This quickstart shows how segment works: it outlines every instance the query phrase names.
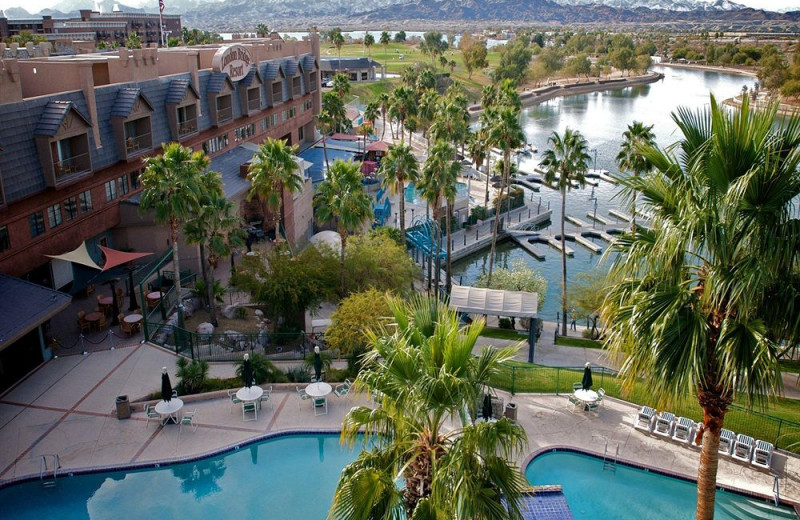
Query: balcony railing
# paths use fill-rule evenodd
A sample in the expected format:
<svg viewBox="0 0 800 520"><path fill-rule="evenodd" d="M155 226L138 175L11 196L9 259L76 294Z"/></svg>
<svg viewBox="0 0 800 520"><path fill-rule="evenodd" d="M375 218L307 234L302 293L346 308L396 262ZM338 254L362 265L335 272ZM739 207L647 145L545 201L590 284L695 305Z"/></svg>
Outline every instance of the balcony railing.
<svg viewBox="0 0 800 520"><path fill-rule="evenodd" d="M254 99L248 100L248 109L251 110L259 110L261 105L260 97L256 99Z"/></svg>
<svg viewBox="0 0 800 520"><path fill-rule="evenodd" d="M90 157L88 153L84 153L73 156L60 161L54 161L54 170L56 178L67 176L78 173L89 171L91 167L90 161Z"/></svg>
<svg viewBox="0 0 800 520"><path fill-rule="evenodd" d="M228 120L232 119L232 107L227 107L225 108L219 108L217 111L217 116L218 122L228 121Z"/></svg>
<svg viewBox="0 0 800 520"><path fill-rule="evenodd" d="M150 133L127 137L125 142L126 144L126 151L129 156L140 151L150 150L152 147L152 141Z"/></svg>
<svg viewBox="0 0 800 520"><path fill-rule="evenodd" d="M178 135L182 137L186 135L191 134L197 131L197 119L190 119L182 122L178 122Z"/></svg>

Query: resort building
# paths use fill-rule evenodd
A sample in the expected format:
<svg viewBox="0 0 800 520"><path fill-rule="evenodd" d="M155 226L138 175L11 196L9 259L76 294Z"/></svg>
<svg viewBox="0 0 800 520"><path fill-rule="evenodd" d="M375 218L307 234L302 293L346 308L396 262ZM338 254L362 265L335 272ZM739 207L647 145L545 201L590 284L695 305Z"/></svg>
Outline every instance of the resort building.
<svg viewBox="0 0 800 520"><path fill-rule="evenodd" d="M379 78L376 73L377 68L381 70L381 78L385 77L385 68L379 63L369 58L325 58L321 59L321 68L323 77L331 77L340 73L346 74L351 82L373 81Z"/></svg>
<svg viewBox="0 0 800 520"><path fill-rule="evenodd" d="M152 226L152 220L140 217L137 208L143 159L160 153L162 143L176 141L210 156L212 169L222 173L226 195L237 202L244 218L266 221L259 205L245 202L249 183L243 178L258 144L270 136L301 146L316 139L315 116L320 110L319 36L314 32L302 41L286 42L277 37L191 47L131 50L123 48L111 52L23 59L4 59L0 71L0 198L0 272L60 290L73 280L71 265L47 258L74 249L85 241L96 262L101 259L98 244L122 250L166 251L170 244L166 228ZM286 235L297 242L312 235L311 183L310 178L303 193L285 196ZM197 247L182 248L197 260Z"/></svg>
<svg viewBox="0 0 800 520"><path fill-rule="evenodd" d="M17 35L24 31L40 35L50 41L70 39L75 40L103 41L107 43L115 43L124 44L130 33L135 32L141 39L143 45L160 42L159 27L159 13L150 13L117 11L106 13L83 8L77 18L56 19L48 15L23 19L9 19L0 10L0 38L9 38ZM165 40L170 36L180 36L182 28L180 15L161 15Z"/></svg>

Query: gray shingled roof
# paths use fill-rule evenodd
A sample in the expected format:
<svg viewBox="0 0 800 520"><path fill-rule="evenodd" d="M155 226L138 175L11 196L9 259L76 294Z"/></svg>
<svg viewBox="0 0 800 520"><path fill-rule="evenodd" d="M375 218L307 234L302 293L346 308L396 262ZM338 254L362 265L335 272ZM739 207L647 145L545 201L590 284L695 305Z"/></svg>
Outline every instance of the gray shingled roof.
<svg viewBox="0 0 800 520"><path fill-rule="evenodd" d="M261 79L261 75L258 71L256 67L251 67L249 73L242 79L241 79L239 83L244 86L249 87L258 79L259 82L264 83Z"/></svg>
<svg viewBox="0 0 800 520"><path fill-rule="evenodd" d="M84 121L88 126L92 126L89 121L74 105L71 101L50 101L45 107L39 119L33 135L38 135L52 137L56 135L61 124L69 111L74 110Z"/></svg>
<svg viewBox="0 0 800 520"><path fill-rule="evenodd" d="M317 69L317 65L315 57L312 55L305 55L301 57L301 65L304 72L309 72Z"/></svg>
<svg viewBox="0 0 800 520"><path fill-rule="evenodd" d="M246 191L250 188L250 184L246 179L241 177L239 173L241 165L249 161L253 158L255 152L251 149L240 146L211 159L209 169L220 173L222 178L225 196L230 199L237 197Z"/></svg>
<svg viewBox="0 0 800 520"><path fill-rule="evenodd" d="M263 79L272 81L280 77L284 77L284 73L281 64L278 62L267 62L263 64L261 74Z"/></svg>
<svg viewBox="0 0 800 520"><path fill-rule="evenodd" d="M140 88L123 88L118 91L114 104L111 111L111 116L124 117L128 117L130 114L138 98L141 97L152 113L153 107L145 95L142 93Z"/></svg>
<svg viewBox="0 0 800 520"><path fill-rule="evenodd" d="M0 314L3 318L0 322L0 350L9 346L18 339L69 306L72 299L70 295L57 291L17 278L0 274Z"/></svg>
<svg viewBox="0 0 800 520"><path fill-rule="evenodd" d="M292 57L283 59L283 69L286 76L289 77L293 76L297 74L298 66L297 59Z"/></svg>
<svg viewBox="0 0 800 520"><path fill-rule="evenodd" d="M187 88L191 89L199 99L199 95L194 88L189 79L175 79L170 82L166 98L166 103L171 104L177 104L181 102L185 95Z"/></svg>
<svg viewBox="0 0 800 520"><path fill-rule="evenodd" d="M207 92L219 94L221 92L226 82L228 82L229 86L233 88L229 78L228 74L223 72L213 72L210 77L208 83L207 88Z"/></svg>
<svg viewBox="0 0 800 520"><path fill-rule="evenodd" d="M321 60L321 70L325 71L351 69L364 69L372 67L381 67L381 64L369 58L343 58L340 60L337 58L327 58Z"/></svg>

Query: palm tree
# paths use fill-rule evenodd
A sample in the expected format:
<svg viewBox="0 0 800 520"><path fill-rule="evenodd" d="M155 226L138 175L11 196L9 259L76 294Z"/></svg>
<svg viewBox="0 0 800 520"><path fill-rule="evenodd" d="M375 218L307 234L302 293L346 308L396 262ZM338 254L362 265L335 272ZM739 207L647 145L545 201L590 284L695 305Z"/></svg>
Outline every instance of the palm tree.
<svg viewBox="0 0 800 520"><path fill-rule="evenodd" d="M362 176L360 169L360 163L347 162L337 159L329 171L326 180L319 185L314 201L316 209L316 217L319 222L327 222L336 218L338 232L341 238L341 247L340 260L342 293L345 291L345 252L348 233L358 230L372 217L372 204L370 198L361 182Z"/></svg>
<svg viewBox="0 0 800 520"><path fill-rule="evenodd" d="M367 103L365 107L363 116L365 121L368 122L373 129L375 128L377 119L378 119L380 112L380 106L378 101L374 100Z"/></svg>
<svg viewBox="0 0 800 520"><path fill-rule="evenodd" d="M375 39L373 35L368 32L367 32L364 37L363 42L364 46L367 48L368 52L368 57L371 58L371 46L375 44Z"/></svg>
<svg viewBox="0 0 800 520"><path fill-rule="evenodd" d="M782 384L776 358L781 344L796 345L800 335L797 267L800 253L796 201L800 193L800 119L776 119L777 105L755 112L746 100L734 112L711 96L711 107L695 112L682 108L672 115L682 134L676 148L642 147L643 156L653 165L653 173L622 179L625 186L640 193L640 202L653 216L651 229L639 228L613 245L618 254L610 273L621 281L610 287L601 311L601 319L609 326L608 348L627 358L620 373L626 382L646 376L652 396L662 403L693 394L703 411L702 442L698 472L697 520L713 519L720 433L731 402L737 397L748 404L763 404L768 397L780 394Z"/></svg>
<svg viewBox="0 0 800 520"><path fill-rule="evenodd" d="M493 125L489 130L490 142L502 149L504 170L500 191L495 200L495 218L492 236L488 276L488 283L491 283L497 235L499 230L503 186L509 186L509 203L507 207L510 211L510 171L511 153L514 149L519 148L525 140L525 135L519 122L518 111L512 108L504 107L498 113Z"/></svg>
<svg viewBox="0 0 800 520"><path fill-rule="evenodd" d="M416 182L419 177L419 165L410 145L401 144L390 146L386 156L382 160L378 174L381 179L382 186L389 189L392 195L399 194L399 213L401 237L404 245L406 240L405 231L405 186L407 182Z"/></svg>
<svg viewBox="0 0 800 520"><path fill-rule="evenodd" d="M494 349L485 347L479 356L471 355L485 322L481 319L460 328L457 314L436 300L418 297L407 303L394 299L388 300L397 328L369 336L374 348L364 357L363 368L355 382L356 388L380 397L380 406L375 409L363 406L352 407L343 422L342 439L353 445L364 432L368 448L342 471L330 512L332 520L350 520L372 518L442 518L462 520L504 518L520 518L519 503L525 479L512 460L528 444L524 429L505 418L492 422L457 422L465 409L474 411L490 379L505 361L512 359L515 348Z"/></svg>
<svg viewBox="0 0 800 520"><path fill-rule="evenodd" d="M651 171L652 166L648 160L642 155L641 150L644 147L653 147L655 144L655 136L652 130L654 125L646 126L641 122L635 121L629 125L623 135L624 139L616 159L618 165L621 170L632 172L636 177ZM631 232L635 231L636 227L636 192L634 191L631 196L631 209L632 219Z"/></svg>
<svg viewBox="0 0 800 520"><path fill-rule="evenodd" d="M448 291L450 286L450 259L451 245L450 234L452 203L456 193L456 186L460 168L459 162L454 160L455 148L449 143L445 141L436 141L433 146L424 166L420 180L417 187L423 197L433 209L433 218L436 229L440 229L442 200L447 201L446 232L447 243L446 247L447 283ZM431 244L435 250L435 257L431 263L435 265L434 279L435 277L434 292L438 297L440 272L439 257L441 249L441 232L437 232L437 244Z"/></svg>
<svg viewBox="0 0 800 520"><path fill-rule="evenodd" d="M561 230L562 270L562 312L563 318L562 335L567 336L567 279L565 233L565 209L566 195L576 181L582 188L585 183L585 174L588 168L590 157L588 153L588 144L580 132L567 128L563 137L554 132L547 141L551 148L544 152L544 158L541 164L545 171L544 181L552 185L556 182L562 198L561 209Z"/></svg>
<svg viewBox="0 0 800 520"><path fill-rule="evenodd" d="M391 41L391 37L387 31L382 31L381 35L379 40L382 45L384 45L385 52L384 53L384 62L387 58L388 54L388 45Z"/></svg>
<svg viewBox="0 0 800 520"><path fill-rule="evenodd" d="M194 218L187 221L184 232L191 243L202 244L207 255L207 260L210 268L205 283L209 305L210 323L218 327L214 290L215 284L214 271L218 266L221 259L231 255L234 247L240 247L245 243L244 231L241 226L242 220L235 212L233 203L226 198L222 190L216 190L207 195ZM219 174L215 172L209 172L204 175L213 175L219 179Z"/></svg>
<svg viewBox="0 0 800 520"><path fill-rule="evenodd" d="M380 109L382 120L382 127L381 140L383 140L385 135L386 123L386 116L389 109L391 105L391 98L388 92L382 92L378 97L378 101ZM392 131L392 137L394 137L394 133Z"/></svg>
<svg viewBox="0 0 800 520"><path fill-rule="evenodd" d="M352 86L346 74L342 73L338 73L333 77L333 81L332 92L336 93L344 105L346 95L349 95L352 89Z"/></svg>
<svg viewBox="0 0 800 520"><path fill-rule="evenodd" d="M345 42L344 38L340 30L333 31L331 38L332 42L337 50L338 57L338 61L337 70L341 70L341 49Z"/></svg>
<svg viewBox="0 0 800 520"><path fill-rule="evenodd" d="M282 214L283 191L288 191L290 195L302 191L305 185L305 180L299 172L299 167L294 156L296 148L283 140L268 138L260 146L248 168L247 180L252 184L248 193L248 201L257 195L264 205L265 227L268 210L272 210L276 242L280 236L280 225Z"/></svg>
<svg viewBox="0 0 800 520"><path fill-rule="evenodd" d="M270 32L271 32L269 28L266 24L262 23L258 23L256 27L256 33L258 37L263 38L269 36Z"/></svg>
<svg viewBox="0 0 800 520"><path fill-rule="evenodd" d="M417 112L420 125L423 129L423 136L426 140L426 148L429 153L430 148L431 126L435 123L441 97L435 90L429 89L422 93Z"/></svg>
<svg viewBox="0 0 800 520"><path fill-rule="evenodd" d="M172 244L173 263L176 274L175 288L178 305L178 326L183 329L183 306L179 249L178 243L181 224L195 212L207 186L202 182L201 174L208 167L210 160L202 151L195 152L176 143L162 145L163 153L157 156L144 158L146 168L141 177L142 192L138 211L144 214L154 210L154 223L169 225Z"/></svg>
<svg viewBox="0 0 800 520"><path fill-rule="evenodd" d="M401 142L404 142L404 130L405 122L408 118L416 113L416 108L417 102L415 92L409 87L405 86L401 86L394 89L391 99L390 112L399 123L399 131Z"/></svg>

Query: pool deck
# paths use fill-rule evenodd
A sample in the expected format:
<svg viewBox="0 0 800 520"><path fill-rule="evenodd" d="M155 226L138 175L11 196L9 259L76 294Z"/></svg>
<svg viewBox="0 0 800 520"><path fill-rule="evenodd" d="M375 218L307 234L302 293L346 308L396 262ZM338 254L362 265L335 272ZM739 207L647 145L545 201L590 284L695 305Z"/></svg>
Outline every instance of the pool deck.
<svg viewBox="0 0 800 520"><path fill-rule="evenodd" d="M138 464L197 456L230 447L270 433L301 429L337 430L347 410L356 403L367 404L367 400L357 394L341 398L329 396L329 414L315 417L309 401L300 401L292 384L273 391L274 411L266 405L255 421L243 422L240 408L231 406L226 397L185 404L184 411L197 410L198 428L196 432L173 425L161 426L152 419L148 425L141 405L136 405L131 419L118 420L114 412L114 400L117 395L128 395L133 400L158 390L160 367L168 366L174 383L175 356L156 346L136 344L111 350L75 356L64 356L46 363L0 397L0 483L38 475L41 454L59 454L62 474L79 469ZM544 395L517 395L518 419L528 434L529 447L519 458L520 466L527 461L531 453L557 446L568 446L602 455L606 441L612 454L619 446L620 459L689 477L696 476L699 451L632 429L636 406L613 399L607 399L598 414L568 411L566 396ZM721 458L718 483L770 496L775 475L779 478L782 498L800 502L800 457L778 451L773 458L773 471L769 473Z"/></svg>

